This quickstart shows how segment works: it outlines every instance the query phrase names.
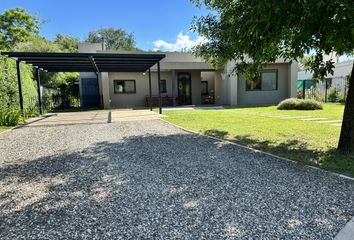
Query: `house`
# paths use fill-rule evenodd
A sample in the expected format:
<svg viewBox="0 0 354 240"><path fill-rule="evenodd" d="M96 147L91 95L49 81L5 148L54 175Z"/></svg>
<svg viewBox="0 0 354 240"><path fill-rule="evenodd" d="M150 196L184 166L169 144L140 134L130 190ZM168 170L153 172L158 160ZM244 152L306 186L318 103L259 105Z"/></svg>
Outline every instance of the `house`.
<svg viewBox="0 0 354 240"><path fill-rule="evenodd" d="M352 68L353 64L353 60L350 61L340 62L336 60L334 65L333 74L328 74L326 77L326 81L314 83L312 79L313 79L313 73L310 71L302 71L298 72L298 76L297 87L302 90L304 83L307 90L316 84L316 88L322 92L324 92L326 88L334 87L341 94L345 95L348 88L348 82L349 78Z"/></svg>
<svg viewBox="0 0 354 240"><path fill-rule="evenodd" d="M256 105L277 104L282 100L287 98L296 96L297 64L284 61L280 59L273 63L267 65L261 73L259 81L250 83L246 83L239 74L231 73L236 63L232 62L227 63L223 70L216 70L209 66L204 60L189 53L173 52L165 52L166 57L161 60L161 78L160 87L165 105L199 105L213 103L220 105ZM99 104L105 108L134 108L147 106L149 91L149 82L148 73L134 72L119 73L113 72L100 72L97 77L94 73L80 73L80 98L82 107L93 107L98 105L97 99L101 99ZM109 53L109 51L103 51L101 44L79 44L79 53ZM155 66L151 68L152 86L152 96L158 96L157 67Z"/></svg>

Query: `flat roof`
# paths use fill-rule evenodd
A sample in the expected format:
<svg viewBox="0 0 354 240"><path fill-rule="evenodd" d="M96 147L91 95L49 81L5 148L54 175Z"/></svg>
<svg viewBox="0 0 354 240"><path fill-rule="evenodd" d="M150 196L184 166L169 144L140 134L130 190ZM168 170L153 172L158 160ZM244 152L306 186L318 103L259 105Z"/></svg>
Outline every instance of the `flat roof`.
<svg viewBox="0 0 354 240"><path fill-rule="evenodd" d="M165 57L165 54L137 53L131 54L133 53L55 53L33 52L2 52L1 54L22 62L33 65L35 67L40 68L49 72L144 72L146 71Z"/></svg>

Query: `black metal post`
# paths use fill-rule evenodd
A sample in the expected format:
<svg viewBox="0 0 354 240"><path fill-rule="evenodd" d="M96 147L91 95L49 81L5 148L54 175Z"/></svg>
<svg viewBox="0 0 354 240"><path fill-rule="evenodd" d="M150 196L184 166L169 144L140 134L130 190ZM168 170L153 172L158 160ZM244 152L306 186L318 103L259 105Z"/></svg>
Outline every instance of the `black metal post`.
<svg viewBox="0 0 354 240"><path fill-rule="evenodd" d="M327 94L328 86L328 81L329 80L325 79L325 103L327 103L328 93Z"/></svg>
<svg viewBox="0 0 354 240"><path fill-rule="evenodd" d="M302 89L303 93L302 91L302 98L305 99L305 97L306 85L305 87L306 80L303 80L303 84Z"/></svg>
<svg viewBox="0 0 354 240"><path fill-rule="evenodd" d="M18 85L19 95L20 105L20 109L23 114L24 112L23 95L22 90L22 78L20 66L20 61L16 60L16 67L17 71Z"/></svg>
<svg viewBox="0 0 354 240"><path fill-rule="evenodd" d="M42 114L42 101L40 87L40 72L39 68L36 68L36 76L37 84L38 98L39 110L41 116Z"/></svg>
<svg viewBox="0 0 354 240"><path fill-rule="evenodd" d="M161 91L160 80L161 82L160 75L160 63L159 60L157 64L158 76L158 85L159 101L159 114L162 114L162 104Z"/></svg>
<svg viewBox="0 0 354 240"><path fill-rule="evenodd" d="M150 111L152 111L152 94L151 79L151 70L150 67L148 73L149 77L148 75L149 79L149 103Z"/></svg>

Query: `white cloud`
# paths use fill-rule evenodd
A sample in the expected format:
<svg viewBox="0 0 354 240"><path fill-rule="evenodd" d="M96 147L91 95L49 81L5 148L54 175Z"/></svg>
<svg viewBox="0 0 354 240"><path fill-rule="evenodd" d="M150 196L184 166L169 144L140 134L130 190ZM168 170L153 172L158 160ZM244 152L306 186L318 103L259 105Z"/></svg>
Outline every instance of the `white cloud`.
<svg viewBox="0 0 354 240"><path fill-rule="evenodd" d="M198 37L192 40L188 33L184 35L181 31L177 36L176 42L173 43L160 39L152 42L155 47L154 50L169 51L175 51L188 50L199 44L207 42L206 38L202 37Z"/></svg>

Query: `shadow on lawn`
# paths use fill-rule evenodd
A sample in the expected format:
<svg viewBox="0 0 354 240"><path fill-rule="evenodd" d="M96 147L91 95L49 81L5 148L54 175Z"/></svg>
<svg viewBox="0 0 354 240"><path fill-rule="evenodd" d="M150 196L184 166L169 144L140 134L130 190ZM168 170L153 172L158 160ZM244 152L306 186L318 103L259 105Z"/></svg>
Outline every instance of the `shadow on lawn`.
<svg viewBox="0 0 354 240"><path fill-rule="evenodd" d="M276 237L285 238L300 231L309 236L324 229L338 228L331 214L327 214L325 205L319 207L315 199L323 198L329 206L344 210L346 204L351 198L350 192L345 192L351 188L335 178L328 186L334 189L329 193L318 192L318 195L306 195L308 191L318 191L318 185L314 180L323 178L323 173L319 172L309 174L303 169L274 160L235 146L192 134L176 134L165 136L159 135L137 136L126 138L119 142L98 142L87 148L73 152L61 153L32 160L0 166L0 178L2 185L0 192L0 239L7 239L35 237L39 235L43 238L131 238L174 238L176 233L187 238L197 238L202 235L228 239L247 237L251 233L270 238ZM289 198L299 199L295 204L311 209L324 219L329 219L326 224L318 225L292 227L291 221L308 222L311 216L298 214L302 207L287 208ZM265 228L256 233L253 226L255 220ZM278 185L279 189L271 189L272 184ZM269 221L269 213L276 223ZM287 209L285 215L278 209ZM340 195L341 201L335 198ZM205 226L211 226L206 231Z"/></svg>
<svg viewBox="0 0 354 240"><path fill-rule="evenodd" d="M327 170L345 174L354 177L354 155L350 154L342 154L336 151L336 149L330 149L326 151L320 151L309 148L307 144L302 141L299 141L295 139L280 143L275 143L268 140L263 140L263 141L255 139L250 135L240 135L232 137L228 136L228 131L221 131L214 129L204 131L204 134L237 143L249 147L267 152L294 160L304 164L318 166Z"/></svg>

